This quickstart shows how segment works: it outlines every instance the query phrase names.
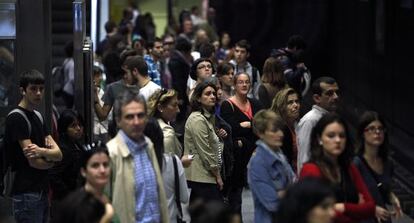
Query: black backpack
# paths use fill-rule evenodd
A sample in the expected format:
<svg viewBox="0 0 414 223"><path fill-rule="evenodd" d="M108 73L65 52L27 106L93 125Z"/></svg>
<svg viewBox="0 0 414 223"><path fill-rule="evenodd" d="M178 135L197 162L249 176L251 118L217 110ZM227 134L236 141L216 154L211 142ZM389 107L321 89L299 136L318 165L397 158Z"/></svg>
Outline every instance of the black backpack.
<svg viewBox="0 0 414 223"><path fill-rule="evenodd" d="M9 197L11 193L12 187L14 180L15 172L12 165L12 157L13 157L7 149L6 147L8 143L5 138L6 137L4 137L0 139L0 158L1 162L0 171L0 195L2 196ZM14 113L19 113L24 118L27 123L29 131L29 135L31 134L31 130L32 130L31 124L24 111L18 108L16 108L9 112L7 116L8 116ZM36 115L43 125L44 121L42 116L39 111L34 110L34 111Z"/></svg>
<svg viewBox="0 0 414 223"><path fill-rule="evenodd" d="M52 69L52 84L54 93L56 96L61 94L63 91L63 90L65 83L65 75L64 68L67 62L65 61L61 66L57 66Z"/></svg>

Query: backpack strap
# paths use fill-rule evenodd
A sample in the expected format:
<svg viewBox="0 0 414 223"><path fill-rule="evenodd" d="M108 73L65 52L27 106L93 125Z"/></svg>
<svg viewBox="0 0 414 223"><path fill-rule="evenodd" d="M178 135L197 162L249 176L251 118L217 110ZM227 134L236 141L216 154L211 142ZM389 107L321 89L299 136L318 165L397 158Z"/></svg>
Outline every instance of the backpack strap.
<svg viewBox="0 0 414 223"><path fill-rule="evenodd" d="M180 189L179 180L178 171L177 162L175 158L174 154L171 154L172 162L173 160L174 172L175 190L175 199L179 215L179 217L183 217L182 209L180 199Z"/></svg>
<svg viewBox="0 0 414 223"><path fill-rule="evenodd" d="M9 112L7 116L12 115L10 114L16 113L20 114L25 120L27 122L29 133L30 136L31 132L31 124L28 118L25 113L25 112L18 108L13 109L10 113ZM43 123L43 119L41 119L42 125Z"/></svg>
<svg viewBox="0 0 414 223"><path fill-rule="evenodd" d="M9 112L7 116L12 115L10 114L16 113L20 114L25 120L27 123L29 132L29 136L31 133L32 127L30 122L27 116L24 111L18 108L13 109L11 112ZM43 127L44 122L43 118L40 112L39 112L35 110L33 110L35 114L38 118L40 121Z"/></svg>

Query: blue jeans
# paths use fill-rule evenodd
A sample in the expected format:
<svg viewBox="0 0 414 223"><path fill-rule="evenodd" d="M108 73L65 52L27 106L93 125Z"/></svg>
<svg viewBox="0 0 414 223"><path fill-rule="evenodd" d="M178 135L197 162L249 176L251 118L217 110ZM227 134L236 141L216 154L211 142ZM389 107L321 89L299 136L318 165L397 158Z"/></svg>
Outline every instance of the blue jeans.
<svg viewBox="0 0 414 223"><path fill-rule="evenodd" d="M13 213L16 223L48 223L49 207L48 200L46 192L30 192L28 193L16 194L12 196L13 204Z"/></svg>

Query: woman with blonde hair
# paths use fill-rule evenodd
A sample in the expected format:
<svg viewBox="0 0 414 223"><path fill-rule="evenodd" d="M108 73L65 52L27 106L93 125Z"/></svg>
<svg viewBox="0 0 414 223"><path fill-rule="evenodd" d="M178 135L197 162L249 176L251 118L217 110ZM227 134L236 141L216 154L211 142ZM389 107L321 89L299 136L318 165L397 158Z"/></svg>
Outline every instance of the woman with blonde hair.
<svg viewBox="0 0 414 223"><path fill-rule="evenodd" d="M281 117L285 125L282 128L284 135L282 150L288 159L295 173L297 169L297 159L298 151L296 139L296 135L295 128L299 119L300 102L299 95L293 88L285 88L277 93L274 98L272 103L271 110L273 111Z"/></svg>
<svg viewBox="0 0 414 223"><path fill-rule="evenodd" d="M280 61L273 57L269 57L265 62L263 68L262 83L259 87L258 93L259 99L262 103L265 108L270 108L272 100L277 93L279 91L287 86L283 71L283 67Z"/></svg>

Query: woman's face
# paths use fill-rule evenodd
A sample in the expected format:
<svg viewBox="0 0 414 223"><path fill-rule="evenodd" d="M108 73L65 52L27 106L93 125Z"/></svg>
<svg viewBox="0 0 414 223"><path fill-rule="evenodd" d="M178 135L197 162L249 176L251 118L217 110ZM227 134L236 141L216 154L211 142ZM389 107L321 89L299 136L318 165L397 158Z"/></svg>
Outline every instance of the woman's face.
<svg viewBox="0 0 414 223"><path fill-rule="evenodd" d="M175 97L171 98L164 106L160 106L159 111L161 113L161 117L166 121L169 122L174 121L177 115L180 111L178 104L178 99L176 95Z"/></svg>
<svg viewBox="0 0 414 223"><path fill-rule="evenodd" d="M276 149L280 148L283 144L283 139L284 135L281 129L275 129L272 124L269 124L265 132L260 134L259 135L260 139L264 141L270 148L275 150Z"/></svg>
<svg viewBox="0 0 414 223"><path fill-rule="evenodd" d="M300 103L297 93L288 95L286 107L286 114L289 120L298 120L299 117Z"/></svg>
<svg viewBox="0 0 414 223"><path fill-rule="evenodd" d="M201 81L203 81L210 77L211 77L212 73L213 73L213 69L212 64L208 61L201 61L197 66L197 79Z"/></svg>
<svg viewBox="0 0 414 223"><path fill-rule="evenodd" d="M237 79L235 83L235 93L239 95L242 95L247 96L248 93L250 89L251 84L250 81L249 77L245 74L240 74Z"/></svg>
<svg viewBox="0 0 414 223"><path fill-rule="evenodd" d="M309 223L331 223L335 215L334 206L334 199L332 198L327 198L308 212L307 221Z"/></svg>
<svg viewBox="0 0 414 223"><path fill-rule="evenodd" d="M83 127L81 123L76 119L76 120L71 123L67 128L67 135L70 139L74 140L78 140L82 138L83 134Z"/></svg>
<svg viewBox="0 0 414 223"><path fill-rule="evenodd" d="M221 39L221 43L223 47L228 47L228 46L230 43L230 38L229 34L225 33L227 34L223 34Z"/></svg>
<svg viewBox="0 0 414 223"><path fill-rule="evenodd" d="M231 87L233 84L234 69L231 68L228 73L220 77L219 79L222 83L224 85L228 87Z"/></svg>
<svg viewBox="0 0 414 223"><path fill-rule="evenodd" d="M324 154L332 158L337 159L342 152L344 151L346 144L346 133L343 125L337 122L333 122L333 123L328 124L323 131L319 142L323 148Z"/></svg>
<svg viewBox="0 0 414 223"><path fill-rule="evenodd" d="M211 110L215 105L217 99L216 96L216 92L214 88L209 86L202 91L201 97L197 100L201 103L202 107L208 110Z"/></svg>
<svg viewBox="0 0 414 223"><path fill-rule="evenodd" d="M383 125L380 121L376 120L367 125L364 131L364 132L363 136L366 144L376 147L378 147L382 145L384 141L385 133L385 129Z"/></svg>
<svg viewBox="0 0 414 223"><path fill-rule="evenodd" d="M91 185L96 188L103 188L108 183L109 179L110 172L109 159L108 155L102 152L98 153L96 153L91 156L87 163L86 168L86 169L82 168L81 171L83 177L85 177L87 183Z"/></svg>

